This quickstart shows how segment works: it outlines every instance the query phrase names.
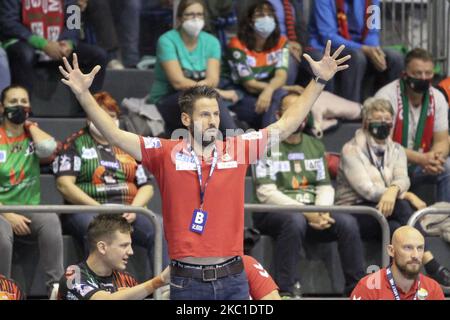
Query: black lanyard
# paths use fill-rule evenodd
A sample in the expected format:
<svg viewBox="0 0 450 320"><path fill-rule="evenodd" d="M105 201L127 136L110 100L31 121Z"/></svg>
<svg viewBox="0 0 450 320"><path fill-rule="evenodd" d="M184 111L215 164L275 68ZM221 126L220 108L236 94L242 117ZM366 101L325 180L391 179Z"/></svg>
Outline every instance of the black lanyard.
<svg viewBox="0 0 450 320"><path fill-rule="evenodd" d="M190 146L191 154L191 155L195 161L200 188L200 210L203 210L204 196L205 198L206 189L209 181L212 176L218 161L218 154L215 146L214 148L213 155L213 159L210 170L209 175L205 183L204 188L202 185L202 173L201 164L193 148L191 147Z"/></svg>
<svg viewBox="0 0 450 320"><path fill-rule="evenodd" d="M381 158L381 164L377 161L374 160L372 156L372 151L367 141L366 144L369 156L370 162L376 167L380 174L385 185L385 187L389 187L388 186L387 182L383 173L384 171L384 159L385 153Z"/></svg>
<svg viewBox="0 0 450 320"><path fill-rule="evenodd" d="M394 296L395 300L401 300L399 293L394 280L393 277L390 267L389 266L386 270L386 274L392 291ZM420 281L419 279L417 286L416 292L414 296L413 300L417 300L419 288L420 288Z"/></svg>

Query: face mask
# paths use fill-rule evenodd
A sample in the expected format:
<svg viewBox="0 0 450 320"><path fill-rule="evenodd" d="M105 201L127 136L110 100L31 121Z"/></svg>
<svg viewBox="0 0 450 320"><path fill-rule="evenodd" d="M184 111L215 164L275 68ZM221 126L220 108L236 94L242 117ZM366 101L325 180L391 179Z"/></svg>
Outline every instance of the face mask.
<svg viewBox="0 0 450 320"><path fill-rule="evenodd" d="M260 36L265 39L269 37L275 29L276 25L275 21L273 17L266 16L261 18L257 18L254 24L254 29L256 33Z"/></svg>
<svg viewBox="0 0 450 320"><path fill-rule="evenodd" d="M28 117L28 112L26 111L24 106L18 105L17 105L9 107L5 107L4 116L11 122L18 125L23 124Z"/></svg>
<svg viewBox="0 0 450 320"><path fill-rule="evenodd" d="M89 129L91 133L92 134L100 138L103 138L104 140L104 136L101 133L96 127L93 122L90 122L89 125ZM119 121L120 120L116 119L114 120L117 127L119 127Z"/></svg>
<svg viewBox="0 0 450 320"><path fill-rule="evenodd" d="M380 140L384 140L388 138L392 125L389 123L382 121L380 122L370 122L368 126L368 131L371 136L376 139Z"/></svg>
<svg viewBox="0 0 450 320"><path fill-rule="evenodd" d="M194 18L196 19L191 19L184 22L183 21L182 27L185 32L191 37L197 37L203 28L204 26L204 20L202 19Z"/></svg>
<svg viewBox="0 0 450 320"><path fill-rule="evenodd" d="M406 76L405 79L406 84L414 91L417 93L424 94L430 88L431 84L431 80L429 79L419 79L413 78L409 76Z"/></svg>

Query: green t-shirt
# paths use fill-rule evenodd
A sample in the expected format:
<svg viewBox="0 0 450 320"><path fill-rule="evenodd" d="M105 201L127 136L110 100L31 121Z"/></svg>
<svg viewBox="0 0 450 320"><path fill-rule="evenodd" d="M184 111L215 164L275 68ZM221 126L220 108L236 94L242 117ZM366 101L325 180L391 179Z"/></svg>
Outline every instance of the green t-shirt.
<svg viewBox="0 0 450 320"><path fill-rule="evenodd" d="M317 139L302 133L302 141L298 144L289 144L285 142L280 143L278 151L272 149L267 158L259 161L255 166L256 185L276 183L278 189L286 195L297 201L307 204L314 204L316 196L315 190L317 186L324 185L330 185L330 178L325 157L325 149L323 143Z"/></svg>
<svg viewBox="0 0 450 320"><path fill-rule="evenodd" d="M205 78L208 60L213 59L220 61L221 57L221 51L220 44L217 38L210 34L202 31L198 37L198 42L196 47L193 51L189 51L185 45L178 30L174 29L165 33L158 39L157 48L157 59L155 67L154 82L150 92L149 103L157 103L163 98L170 94L177 92L171 85L161 64L163 62L177 60L180 64L182 70L185 77L195 81L199 81Z"/></svg>
<svg viewBox="0 0 450 320"><path fill-rule="evenodd" d="M34 144L30 136L24 134L18 137L8 137L4 128L0 126L0 202L6 205L40 205L40 168L39 159L35 153Z"/></svg>
<svg viewBox="0 0 450 320"><path fill-rule="evenodd" d="M82 129L67 140L62 150L53 162L53 172L57 177L64 176L75 176L77 186L88 195L100 203L127 204L131 204L139 188L144 185L150 184L150 176L148 172L129 155L120 149L109 145L101 145L94 140L87 129Z"/></svg>

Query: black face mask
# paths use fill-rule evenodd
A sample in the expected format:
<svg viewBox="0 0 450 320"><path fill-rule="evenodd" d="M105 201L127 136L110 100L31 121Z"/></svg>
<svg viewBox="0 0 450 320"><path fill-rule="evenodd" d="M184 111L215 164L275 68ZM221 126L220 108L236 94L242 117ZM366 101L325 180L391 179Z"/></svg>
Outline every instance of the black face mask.
<svg viewBox="0 0 450 320"><path fill-rule="evenodd" d="M417 93L423 94L430 88L431 84L431 80L429 79L421 79L413 78L409 76L405 76L404 81L405 79L406 84L414 91Z"/></svg>
<svg viewBox="0 0 450 320"><path fill-rule="evenodd" d="M15 105L15 106L5 108L4 113L5 118L7 119L11 122L18 125L23 124L28 117L28 112L26 111L24 106L19 105Z"/></svg>
<svg viewBox="0 0 450 320"><path fill-rule="evenodd" d="M392 125L389 123L385 122L381 121L383 122L370 122L368 126L368 131L370 135L376 139L381 140L385 140L389 136Z"/></svg>

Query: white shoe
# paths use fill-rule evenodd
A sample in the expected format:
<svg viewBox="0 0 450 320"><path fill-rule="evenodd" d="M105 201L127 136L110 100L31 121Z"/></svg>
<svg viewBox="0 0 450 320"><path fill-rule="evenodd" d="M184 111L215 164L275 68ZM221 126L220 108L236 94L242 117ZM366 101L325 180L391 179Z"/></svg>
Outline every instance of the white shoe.
<svg viewBox="0 0 450 320"><path fill-rule="evenodd" d="M107 65L107 69L116 70L121 70L125 69L125 68L121 61L120 61L116 59L112 59Z"/></svg>
<svg viewBox="0 0 450 320"><path fill-rule="evenodd" d="M57 300L58 293L59 287L59 283L53 283L50 295L49 300Z"/></svg>

